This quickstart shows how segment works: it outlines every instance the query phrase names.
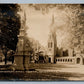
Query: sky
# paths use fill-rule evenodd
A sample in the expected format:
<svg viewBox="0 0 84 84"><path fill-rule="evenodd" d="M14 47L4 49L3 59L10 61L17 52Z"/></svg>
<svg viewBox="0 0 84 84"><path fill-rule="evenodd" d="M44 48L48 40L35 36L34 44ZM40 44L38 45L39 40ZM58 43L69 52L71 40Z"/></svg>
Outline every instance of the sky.
<svg viewBox="0 0 84 84"><path fill-rule="evenodd" d="M40 42L42 45L46 45L48 37L49 30L49 26L51 21L50 19L52 19L47 15L43 15L40 13L36 12L35 11L33 15L33 13L29 16L27 17L29 18L27 22L28 22L28 27L29 27L28 31L28 35L31 37L32 37Z"/></svg>
<svg viewBox="0 0 84 84"><path fill-rule="evenodd" d="M68 19L66 14L68 14L63 10L59 10L56 8L54 8L50 9L48 13L44 14L43 15L42 11L36 10L32 7L30 7L26 4L27 5L22 5L22 9L25 11L27 19L26 17L26 24L28 28L27 31L26 30L28 36L35 39L36 40L38 40L40 44L44 46L44 47L47 46L48 37L50 29L50 26L52 22L52 16L54 16L55 24L54 23L54 28L56 28L56 34L57 36L56 35L57 42L57 46L61 47L61 45L62 45L66 46L63 44L66 44L67 39L64 38L67 38L69 35L69 33L67 33L67 30L69 26L69 19Z"/></svg>

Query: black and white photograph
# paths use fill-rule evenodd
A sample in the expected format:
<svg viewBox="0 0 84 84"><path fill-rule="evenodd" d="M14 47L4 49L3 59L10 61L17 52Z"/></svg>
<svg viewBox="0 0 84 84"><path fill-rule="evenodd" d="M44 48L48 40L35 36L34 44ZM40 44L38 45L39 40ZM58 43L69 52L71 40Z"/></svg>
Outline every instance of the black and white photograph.
<svg viewBox="0 0 84 84"><path fill-rule="evenodd" d="M84 81L84 4L0 4L0 81L26 81Z"/></svg>

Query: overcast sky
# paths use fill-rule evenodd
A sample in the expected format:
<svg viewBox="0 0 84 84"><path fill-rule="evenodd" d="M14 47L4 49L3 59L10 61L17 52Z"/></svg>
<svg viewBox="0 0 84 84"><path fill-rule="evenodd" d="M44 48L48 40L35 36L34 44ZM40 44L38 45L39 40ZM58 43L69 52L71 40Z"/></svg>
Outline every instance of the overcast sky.
<svg viewBox="0 0 84 84"><path fill-rule="evenodd" d="M54 25L56 29L57 39L57 45L59 46L64 45L65 46L63 42L64 42L68 39L66 39L69 35L69 33L67 33L67 30L69 26L69 19L68 19L66 14L67 14L64 10L60 10L56 8L49 9L51 10L47 13L46 14L42 14L42 11L36 10L32 7L30 7L27 5L22 5L22 8L25 10L27 19L26 24L28 28L29 26L29 29L27 31L28 36L34 38L34 39L39 41L43 46L47 46L48 35L50 30L50 25L52 21L52 15L54 15L55 20L55 24Z"/></svg>

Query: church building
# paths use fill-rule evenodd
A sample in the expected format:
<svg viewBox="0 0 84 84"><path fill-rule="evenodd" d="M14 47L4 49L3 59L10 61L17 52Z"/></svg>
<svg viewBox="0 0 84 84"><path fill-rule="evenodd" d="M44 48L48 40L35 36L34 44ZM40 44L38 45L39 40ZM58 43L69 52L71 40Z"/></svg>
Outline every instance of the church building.
<svg viewBox="0 0 84 84"><path fill-rule="evenodd" d="M57 43L56 38L56 30L54 26L54 16L52 16L52 22L50 26L49 38L48 39L48 47L47 45L48 49L47 54L49 57L49 63L54 63L54 61L56 54Z"/></svg>
<svg viewBox="0 0 84 84"><path fill-rule="evenodd" d="M53 15L52 18L52 22L51 22L49 35L47 47L47 51L48 59L49 63L64 64L80 64L84 65L84 52L83 54L84 50L84 46L81 44L83 44L84 41L81 40L80 45L82 45L81 47L83 48L75 47L77 48L73 47L75 48L70 48L66 51L69 51L66 53L68 53L66 57L65 55L64 57L63 52L61 49L62 52L60 52L61 56L57 56L58 53L57 52L58 50L56 36L56 28L54 24L55 24L54 17Z"/></svg>

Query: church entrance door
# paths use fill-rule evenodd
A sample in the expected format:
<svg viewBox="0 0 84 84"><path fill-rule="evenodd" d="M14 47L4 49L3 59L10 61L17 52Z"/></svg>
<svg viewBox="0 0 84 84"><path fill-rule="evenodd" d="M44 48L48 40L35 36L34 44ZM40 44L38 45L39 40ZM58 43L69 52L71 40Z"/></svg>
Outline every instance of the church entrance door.
<svg viewBox="0 0 84 84"><path fill-rule="evenodd" d="M51 63L51 58L49 58L49 63Z"/></svg>
<svg viewBox="0 0 84 84"><path fill-rule="evenodd" d="M77 58L77 64L80 64L80 58Z"/></svg>

